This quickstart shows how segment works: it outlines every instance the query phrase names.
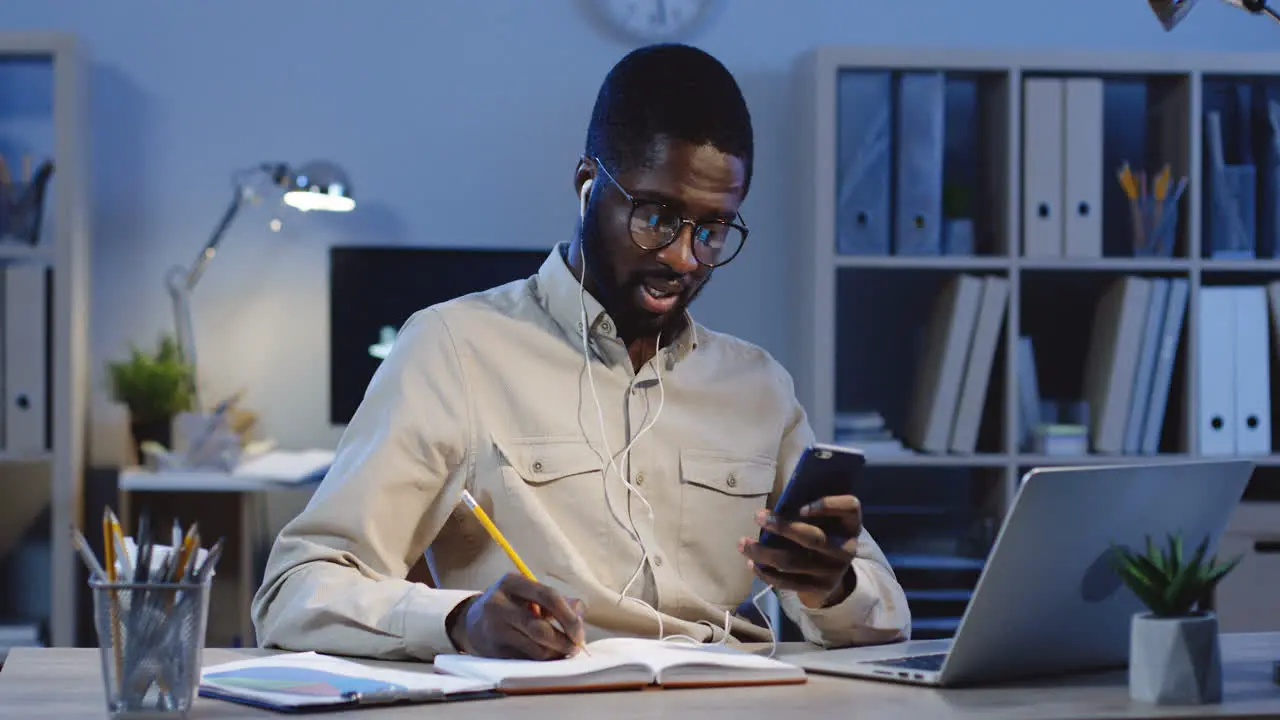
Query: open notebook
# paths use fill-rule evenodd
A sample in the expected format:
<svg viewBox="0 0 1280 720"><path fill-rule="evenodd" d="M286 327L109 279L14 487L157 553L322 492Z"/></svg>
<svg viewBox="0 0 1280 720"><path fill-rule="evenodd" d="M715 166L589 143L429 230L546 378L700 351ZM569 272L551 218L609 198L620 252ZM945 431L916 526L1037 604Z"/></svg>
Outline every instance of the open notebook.
<svg viewBox="0 0 1280 720"><path fill-rule="evenodd" d="M365 705L438 702L496 697L492 683L439 674L425 663L420 670L402 670L310 652L279 654L209 666L203 669L199 691L200 696L230 701L283 712L310 712L341 709Z"/></svg>
<svg viewBox="0 0 1280 720"><path fill-rule="evenodd" d="M490 683L505 693L539 693L638 688L654 685L667 688L786 684L797 684L806 682L805 671L793 665L720 645L694 645L671 641L629 638L608 638L589 643L586 650L564 660L542 661L495 659L453 654L436 656L434 663L437 671Z"/></svg>

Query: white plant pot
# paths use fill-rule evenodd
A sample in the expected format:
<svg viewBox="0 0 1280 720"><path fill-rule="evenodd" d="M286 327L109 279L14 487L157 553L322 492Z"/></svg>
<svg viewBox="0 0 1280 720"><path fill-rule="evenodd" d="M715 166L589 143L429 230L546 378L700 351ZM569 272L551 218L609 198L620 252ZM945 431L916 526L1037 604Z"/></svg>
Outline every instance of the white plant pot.
<svg viewBox="0 0 1280 720"><path fill-rule="evenodd" d="M1139 613L1132 618L1128 675L1130 695L1134 700L1162 705L1194 705L1220 702L1222 695L1222 675L1218 621L1214 613L1178 618L1158 618L1149 613Z"/></svg>

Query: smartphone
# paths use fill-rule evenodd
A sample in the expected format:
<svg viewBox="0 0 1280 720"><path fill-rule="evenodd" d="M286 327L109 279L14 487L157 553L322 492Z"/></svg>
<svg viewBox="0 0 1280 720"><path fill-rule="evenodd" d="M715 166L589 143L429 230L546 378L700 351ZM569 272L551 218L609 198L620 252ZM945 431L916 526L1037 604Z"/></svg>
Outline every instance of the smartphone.
<svg viewBox="0 0 1280 720"><path fill-rule="evenodd" d="M800 510L807 505L827 496L856 495L854 489L866 461L863 453L854 449L822 444L814 444L807 448L796 465L773 512L782 519L798 519ZM829 536L839 536L846 532L842 523L836 518L805 518L803 522L819 528ZM793 541L762 529L758 540L764 546L779 549L794 549L798 547Z"/></svg>

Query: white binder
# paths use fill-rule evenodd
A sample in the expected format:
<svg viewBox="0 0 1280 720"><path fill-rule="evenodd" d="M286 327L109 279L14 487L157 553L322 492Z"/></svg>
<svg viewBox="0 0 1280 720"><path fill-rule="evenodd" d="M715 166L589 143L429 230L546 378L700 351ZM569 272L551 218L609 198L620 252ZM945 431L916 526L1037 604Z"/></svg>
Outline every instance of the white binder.
<svg viewBox="0 0 1280 720"><path fill-rule="evenodd" d="M1265 455L1271 453L1270 360L1267 290L1261 286L1233 287L1235 310L1234 388L1235 396L1235 451L1237 455Z"/></svg>
<svg viewBox="0 0 1280 720"><path fill-rule="evenodd" d="M1027 257L1061 257L1063 253L1063 221L1060 207L1063 195L1064 93L1062 80L1054 78L1029 78L1024 81L1023 104L1023 189L1022 197L1023 237L1023 254Z"/></svg>
<svg viewBox="0 0 1280 720"><path fill-rule="evenodd" d="M10 455L47 451L47 320L46 267L39 264L15 263L3 266L3 384L5 397L4 420L4 451Z"/></svg>
<svg viewBox="0 0 1280 720"><path fill-rule="evenodd" d="M1103 81L1099 78L1071 78L1064 81L1064 95L1065 109L1063 157L1064 170L1062 215L1064 228L1062 253L1067 257L1102 258L1102 215L1103 193L1102 182L1106 174L1103 167Z"/></svg>
<svg viewBox="0 0 1280 720"><path fill-rule="evenodd" d="M1236 394L1234 381L1236 337L1235 289L1228 287L1203 287L1200 292L1197 316L1198 350L1197 356L1198 410L1197 425L1200 455L1211 456L1234 455L1236 450L1235 410Z"/></svg>

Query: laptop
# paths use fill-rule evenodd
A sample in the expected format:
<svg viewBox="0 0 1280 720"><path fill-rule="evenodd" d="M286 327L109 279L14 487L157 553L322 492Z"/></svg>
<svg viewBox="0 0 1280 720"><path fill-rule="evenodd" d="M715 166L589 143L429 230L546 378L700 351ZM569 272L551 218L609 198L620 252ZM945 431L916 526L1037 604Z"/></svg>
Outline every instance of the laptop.
<svg viewBox="0 0 1280 720"><path fill-rule="evenodd" d="M932 686L976 685L1032 677L1123 668L1128 664L1131 615L1146 610L1111 566L1112 543L1142 550L1149 535L1163 548L1170 532L1181 532L1188 554L1206 537L1210 538L1210 556L1243 494L1255 465L1247 460L1161 462L1115 466L1040 468L1026 473L999 532L954 637L785 655L784 660L814 673L885 680Z"/></svg>

